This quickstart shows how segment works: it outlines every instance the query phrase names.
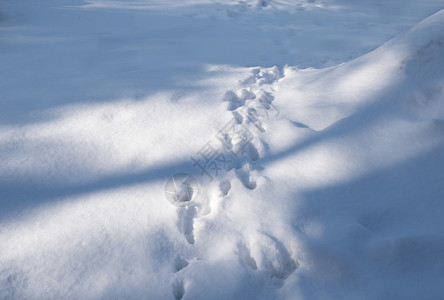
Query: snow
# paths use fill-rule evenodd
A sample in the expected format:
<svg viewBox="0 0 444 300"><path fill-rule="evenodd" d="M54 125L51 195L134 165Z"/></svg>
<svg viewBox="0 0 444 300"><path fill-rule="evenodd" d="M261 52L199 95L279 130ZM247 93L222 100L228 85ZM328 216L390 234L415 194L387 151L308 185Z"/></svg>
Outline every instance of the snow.
<svg viewBox="0 0 444 300"><path fill-rule="evenodd" d="M0 5L0 299L384 299L441 299L444 262L444 171L444 1L342 1L220 1L198 0L191 1L5 0ZM181 184L178 199L194 199L189 205L177 205L164 192L173 190L168 180L182 173L194 175L200 185L191 191ZM194 161L209 146L225 159L226 168L204 175Z"/></svg>

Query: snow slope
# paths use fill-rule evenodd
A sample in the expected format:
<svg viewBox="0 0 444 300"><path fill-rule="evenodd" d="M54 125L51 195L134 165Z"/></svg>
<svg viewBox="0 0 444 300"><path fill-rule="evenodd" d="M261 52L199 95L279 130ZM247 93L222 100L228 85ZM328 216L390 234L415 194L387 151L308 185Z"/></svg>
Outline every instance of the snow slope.
<svg viewBox="0 0 444 300"><path fill-rule="evenodd" d="M441 213L444 209L444 18L443 1L354 1L205 1L42 1L5 1L0 8L1 92L0 119L0 298L13 299L345 299L439 299L443 293L444 253L444 229ZM197 199L187 207L172 206L163 194L166 179L178 172L192 173L200 182ZM231 161L211 179L194 166L192 159L208 144ZM237 130L227 134L228 124Z"/></svg>

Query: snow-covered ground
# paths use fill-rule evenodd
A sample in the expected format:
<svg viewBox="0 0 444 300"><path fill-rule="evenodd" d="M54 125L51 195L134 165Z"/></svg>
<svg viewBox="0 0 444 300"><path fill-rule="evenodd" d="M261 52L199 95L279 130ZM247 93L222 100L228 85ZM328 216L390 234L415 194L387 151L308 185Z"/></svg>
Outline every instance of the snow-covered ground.
<svg viewBox="0 0 444 300"><path fill-rule="evenodd" d="M442 299L444 290L444 1L383 0L245 0L164 0L2 0L0 10L0 299ZM172 206L169 185L178 173L191 174L198 182L180 195L193 197L188 205Z"/></svg>

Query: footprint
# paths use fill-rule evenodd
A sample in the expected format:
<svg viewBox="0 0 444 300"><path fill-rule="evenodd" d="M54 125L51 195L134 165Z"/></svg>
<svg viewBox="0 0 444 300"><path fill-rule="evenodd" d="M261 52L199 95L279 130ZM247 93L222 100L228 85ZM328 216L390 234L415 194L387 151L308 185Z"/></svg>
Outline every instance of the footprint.
<svg viewBox="0 0 444 300"><path fill-rule="evenodd" d="M223 196L226 196L230 190L231 188L231 184L229 180L226 180L222 181L219 185L220 190Z"/></svg>
<svg viewBox="0 0 444 300"><path fill-rule="evenodd" d="M230 122L225 125L216 135L217 138L230 152L236 156L242 151L245 146L253 140L254 136L253 132L244 124L238 124L234 117Z"/></svg>
<svg viewBox="0 0 444 300"><path fill-rule="evenodd" d="M228 171L232 171L230 170L235 169L237 170L242 168L243 158L239 156L232 156L231 161L232 159L232 162L227 170Z"/></svg>
<svg viewBox="0 0 444 300"><path fill-rule="evenodd" d="M273 66L275 67L267 68L256 68L252 70L252 75L242 82L242 84L247 85L260 84L258 85L271 84L283 77L282 73L277 66Z"/></svg>
<svg viewBox="0 0 444 300"><path fill-rule="evenodd" d="M249 143L243 150L243 151L248 157L252 161L257 161L260 157L259 153L256 147L251 143Z"/></svg>
<svg viewBox="0 0 444 300"><path fill-rule="evenodd" d="M241 82L242 84L247 85L252 85L256 83L257 81L258 74L260 73L261 69L259 68L255 68L251 71L252 75L248 77L248 78Z"/></svg>
<svg viewBox="0 0 444 300"><path fill-rule="evenodd" d="M291 257L285 248L279 250L279 255L277 261L273 261L273 269L271 273L271 278L275 277L279 279L284 279L286 278L297 269L298 265L296 261L291 258Z"/></svg>
<svg viewBox="0 0 444 300"><path fill-rule="evenodd" d="M270 274L270 278L276 278L284 280L300 266L297 261L292 258L290 253L280 241L273 237L263 234L262 239L259 243L254 244L251 250L243 243L239 243L236 252L246 265L255 270L265 270Z"/></svg>
<svg viewBox="0 0 444 300"><path fill-rule="evenodd" d="M194 206L192 209L191 205L186 211L182 210L178 213L180 214L179 219L179 229L184 235L186 239L189 244L195 244L194 233L194 212L193 214ZM191 207L191 212L190 210Z"/></svg>
<svg viewBox="0 0 444 300"><path fill-rule="evenodd" d="M247 100L251 100L256 98L256 96L253 92L249 91L246 89L242 89L239 97L241 98L239 99L242 99L246 101Z"/></svg>
<svg viewBox="0 0 444 300"><path fill-rule="evenodd" d="M255 75L254 74L250 76L246 79L242 81L241 80L241 84L246 85L251 85L255 84L257 80Z"/></svg>
<svg viewBox="0 0 444 300"><path fill-rule="evenodd" d="M251 167L249 163L246 163L241 169L235 170L236 175L245 187L251 190L255 189L257 187L257 183L253 180L252 179L250 175Z"/></svg>
<svg viewBox="0 0 444 300"><path fill-rule="evenodd" d="M277 117L280 113L279 109L274 105L272 104L274 97L271 93L263 90L255 91L256 96L244 105L239 107L234 111L232 111L233 116L235 121L237 125L253 125L262 132L266 131L264 127L264 122L267 122L272 117Z"/></svg>
<svg viewBox="0 0 444 300"><path fill-rule="evenodd" d="M178 272L183 269L189 265L189 262L185 259L179 256L177 256L175 260L174 265L175 272Z"/></svg>
<svg viewBox="0 0 444 300"><path fill-rule="evenodd" d="M173 294L176 300L181 300L183 297L185 293L185 290L184 285L182 280L178 280L173 283Z"/></svg>
<svg viewBox="0 0 444 300"><path fill-rule="evenodd" d="M224 101L228 102L228 109L229 111L233 111L245 105L245 101L253 99L257 96L255 94L245 89L242 89L239 94L239 95L232 91L231 90L225 93L223 100Z"/></svg>
<svg viewBox="0 0 444 300"><path fill-rule="evenodd" d="M195 223L195 219L200 218L206 216L210 214L212 210L210 205L207 201L203 203L194 202L190 204L187 208L183 207L178 213L179 217L178 225L179 231L183 233L188 243L192 245L195 244L194 227Z"/></svg>
<svg viewBox="0 0 444 300"><path fill-rule="evenodd" d="M232 91L229 91L225 93L223 101L229 102L228 103L228 109L229 111L233 111L242 106L245 104L245 101L241 99Z"/></svg>
<svg viewBox="0 0 444 300"><path fill-rule="evenodd" d="M265 84L271 84L276 81L280 79L282 76L282 75L278 67L277 66L273 66L275 67L265 69L261 69L257 77L258 78L257 81L260 85Z"/></svg>
<svg viewBox="0 0 444 300"><path fill-rule="evenodd" d="M248 124L252 124L258 129L262 132L264 132L266 131L264 127L264 125L261 119L262 119L262 117L260 113L255 109L257 108L249 107L244 107L243 111L242 109L244 115L245 115Z"/></svg>
<svg viewBox="0 0 444 300"><path fill-rule="evenodd" d="M271 104L274 100L274 96L269 92L268 92L261 90L260 90L257 95L258 100L268 109L272 109Z"/></svg>
<svg viewBox="0 0 444 300"><path fill-rule="evenodd" d="M244 118L242 114L236 111L232 111L233 116L235 119L237 124L242 124L244 120Z"/></svg>
<svg viewBox="0 0 444 300"><path fill-rule="evenodd" d="M255 251L252 251L254 255L257 255L260 259L258 265L259 269L264 269L270 271L270 278L285 279L299 267L299 265L296 260L293 259L291 253L285 247L282 242L271 236L265 235L261 245L256 245Z"/></svg>
<svg viewBox="0 0 444 300"><path fill-rule="evenodd" d="M185 237L188 243L192 245L195 244L194 233L193 234L194 226L194 222L193 217L191 217L187 216L184 221L184 231Z"/></svg>
<svg viewBox="0 0 444 300"><path fill-rule="evenodd" d="M252 257L251 256L251 252L249 248L244 244L239 244L238 247L237 254L240 256L247 266L254 270L257 270L257 264L254 258Z"/></svg>

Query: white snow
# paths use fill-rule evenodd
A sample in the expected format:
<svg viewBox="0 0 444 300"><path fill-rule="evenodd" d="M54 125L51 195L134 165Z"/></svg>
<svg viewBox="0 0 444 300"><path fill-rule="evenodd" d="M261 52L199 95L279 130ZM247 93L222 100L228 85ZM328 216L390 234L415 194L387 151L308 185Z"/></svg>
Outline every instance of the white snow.
<svg viewBox="0 0 444 300"><path fill-rule="evenodd" d="M444 261L444 58L444 1L432 0L419 1L271 0L254 1L62 0L4 0L0 4L0 299L440 299L443 293ZM200 182L197 197L189 206L174 206L164 194L166 180L177 173L190 173ZM207 169L212 178L202 173L191 158L203 160L208 149L218 151L219 165L227 164L224 170Z"/></svg>

